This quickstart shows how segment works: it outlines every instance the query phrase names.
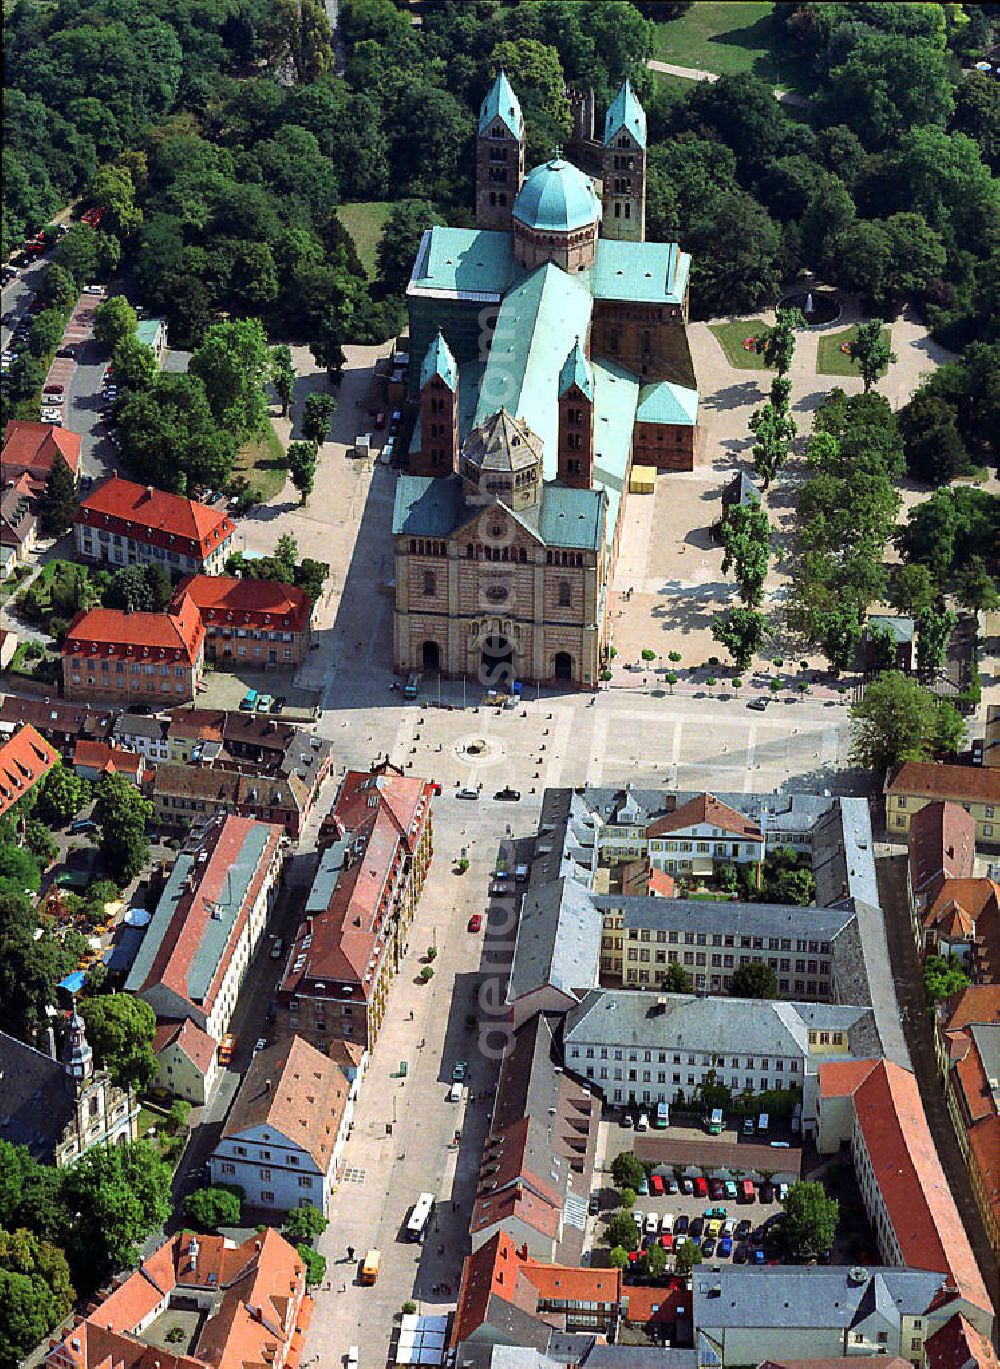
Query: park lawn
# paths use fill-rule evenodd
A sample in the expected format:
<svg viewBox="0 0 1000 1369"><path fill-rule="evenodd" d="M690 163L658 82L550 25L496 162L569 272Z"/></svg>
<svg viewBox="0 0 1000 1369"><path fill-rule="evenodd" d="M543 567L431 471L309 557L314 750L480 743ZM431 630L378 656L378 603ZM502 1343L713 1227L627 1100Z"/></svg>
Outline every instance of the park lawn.
<svg viewBox="0 0 1000 1369"><path fill-rule="evenodd" d="M391 202L358 202L341 204L337 210L338 218L353 240L361 262L369 278L373 279L376 274L376 253L381 232L393 206Z"/></svg>
<svg viewBox="0 0 1000 1369"><path fill-rule="evenodd" d="M760 0L700 0L681 17L656 24L654 57L672 64L725 74L748 72L771 84L798 90L808 79L800 58L791 51L780 21L774 18L775 4Z"/></svg>
<svg viewBox="0 0 1000 1369"><path fill-rule="evenodd" d="M758 320L737 320L728 322L708 325L719 342L731 366L737 369L758 370L767 370L764 359L758 352L745 350L743 344L746 338L755 335L764 325Z"/></svg>
<svg viewBox="0 0 1000 1369"><path fill-rule="evenodd" d="M255 503L265 503L284 488L287 474L285 454L273 426L269 423L266 433L259 439L248 442L238 451L233 467L232 476L246 478L250 489L255 492Z"/></svg>
<svg viewBox="0 0 1000 1369"><path fill-rule="evenodd" d="M676 103L683 99L700 83L692 80L669 73L654 71L652 73L657 88L669 103Z"/></svg>
<svg viewBox="0 0 1000 1369"><path fill-rule="evenodd" d="M857 332L856 325L845 330L822 336L819 341L817 353L817 373L822 375L849 376L858 377L860 373L857 363L841 350L842 344L853 340ZM891 330L885 326L882 330L882 338L886 341L891 341ZM884 367L879 376L885 375Z"/></svg>

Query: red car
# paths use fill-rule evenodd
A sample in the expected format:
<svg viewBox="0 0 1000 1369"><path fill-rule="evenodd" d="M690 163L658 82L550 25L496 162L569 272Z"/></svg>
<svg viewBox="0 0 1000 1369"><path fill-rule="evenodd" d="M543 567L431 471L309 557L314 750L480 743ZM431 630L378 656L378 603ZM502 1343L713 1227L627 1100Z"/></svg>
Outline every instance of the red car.
<svg viewBox="0 0 1000 1369"><path fill-rule="evenodd" d="M694 1188L695 1196L702 1198L707 1197L709 1191L707 1181L702 1177L698 1177L694 1179Z"/></svg>
<svg viewBox="0 0 1000 1369"><path fill-rule="evenodd" d="M45 394L62 395L64 392L64 386L60 384L49 384L44 387L43 392Z"/></svg>
<svg viewBox="0 0 1000 1369"><path fill-rule="evenodd" d="M664 1192L664 1186L662 1177L656 1174L650 1175L649 1184L650 1194L657 1196L662 1196Z"/></svg>
<svg viewBox="0 0 1000 1369"><path fill-rule="evenodd" d="M468 928L469 932L480 932L482 925L482 914L476 913L469 918Z"/></svg>
<svg viewBox="0 0 1000 1369"><path fill-rule="evenodd" d="M671 1233L665 1233L660 1236L660 1243L663 1248L668 1251L671 1251L673 1247L673 1237Z"/></svg>
<svg viewBox="0 0 1000 1369"><path fill-rule="evenodd" d="M709 1191L710 1195L713 1200L720 1200L724 1198L725 1192L723 1181L716 1179L709 1180Z"/></svg>

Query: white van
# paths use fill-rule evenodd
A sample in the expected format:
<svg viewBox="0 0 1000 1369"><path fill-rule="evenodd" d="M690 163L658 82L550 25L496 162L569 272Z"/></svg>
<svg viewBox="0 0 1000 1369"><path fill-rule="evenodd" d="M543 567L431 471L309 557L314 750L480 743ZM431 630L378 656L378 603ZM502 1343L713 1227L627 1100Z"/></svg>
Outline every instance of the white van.
<svg viewBox="0 0 1000 1369"><path fill-rule="evenodd" d="M758 1134L763 1134L767 1132L769 1128L769 1117L767 1113L761 1113L758 1118L757 1125Z"/></svg>
<svg viewBox="0 0 1000 1369"><path fill-rule="evenodd" d="M648 1114L644 1111L640 1113L636 1126L636 1131L644 1132L649 1129L649 1121Z"/></svg>
<svg viewBox="0 0 1000 1369"><path fill-rule="evenodd" d="M456 1081L451 1084L447 1094L447 1101L450 1103L457 1103L461 1101L462 1097L462 1092L463 1086L461 1082Z"/></svg>

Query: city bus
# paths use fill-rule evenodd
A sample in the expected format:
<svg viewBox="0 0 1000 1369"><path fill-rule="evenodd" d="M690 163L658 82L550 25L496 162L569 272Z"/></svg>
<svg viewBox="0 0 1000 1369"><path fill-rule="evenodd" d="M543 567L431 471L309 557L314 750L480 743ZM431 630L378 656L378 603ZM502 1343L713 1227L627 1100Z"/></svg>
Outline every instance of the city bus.
<svg viewBox="0 0 1000 1369"><path fill-rule="evenodd" d="M360 1283L367 1285L372 1285L377 1281L380 1265L381 1255L379 1249L371 1249L365 1254L360 1276Z"/></svg>
<svg viewBox="0 0 1000 1369"><path fill-rule="evenodd" d="M434 1194L427 1192L422 1192L419 1196L407 1223L406 1232L407 1239L411 1241L420 1241L423 1237L430 1222L435 1203Z"/></svg>

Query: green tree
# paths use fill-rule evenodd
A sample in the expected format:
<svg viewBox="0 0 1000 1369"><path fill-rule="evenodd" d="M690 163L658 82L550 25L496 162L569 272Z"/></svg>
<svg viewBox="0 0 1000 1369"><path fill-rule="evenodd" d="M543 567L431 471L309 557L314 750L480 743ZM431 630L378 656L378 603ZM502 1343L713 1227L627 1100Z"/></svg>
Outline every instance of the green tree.
<svg viewBox="0 0 1000 1369"><path fill-rule="evenodd" d="M300 1241L313 1241L323 1233L328 1225L328 1220L319 1209L311 1205L293 1209L288 1213L283 1228L283 1234L291 1241L296 1243Z"/></svg>
<svg viewBox="0 0 1000 1369"><path fill-rule="evenodd" d="M931 574L926 566L918 564L903 564L894 570L889 585L889 601L899 613L909 616L917 617L932 606L937 596L937 591Z"/></svg>
<svg viewBox="0 0 1000 1369"><path fill-rule="evenodd" d="M231 432L241 442L264 431L267 421L267 402L264 387L271 373L271 359L263 326L256 318L211 325L206 331L201 344L192 357L189 367L190 374L202 380L211 411L216 421Z"/></svg>
<svg viewBox="0 0 1000 1369"><path fill-rule="evenodd" d="M749 666L754 655L760 651L764 643L766 632L766 624L763 615L751 608L734 608L723 614L715 614L712 624L712 637L731 652L737 669L744 670Z"/></svg>
<svg viewBox="0 0 1000 1369"><path fill-rule="evenodd" d="M26 1147L0 1140L0 1210L9 1230L28 1229L41 1239L62 1247L70 1218L61 1195L61 1171L35 1160Z"/></svg>
<svg viewBox="0 0 1000 1369"><path fill-rule="evenodd" d="M135 391L147 390L153 385L158 373L156 358L152 348L133 334L122 338L114 348L112 358L116 380L124 390Z"/></svg>
<svg viewBox="0 0 1000 1369"><path fill-rule="evenodd" d="M957 476L968 472L969 458L957 426L957 414L954 406L932 393L918 392L901 412L899 420L903 438L908 473L917 480L937 486L948 484Z"/></svg>
<svg viewBox="0 0 1000 1369"><path fill-rule="evenodd" d="M149 846L144 829L152 816L153 806L127 778L117 774L109 774L102 777L99 787L95 816L101 825L100 851L106 866L123 886L140 874L148 858Z"/></svg>
<svg viewBox="0 0 1000 1369"><path fill-rule="evenodd" d="M955 111L951 126L952 130L967 134L977 143L983 159L995 175L1000 173L1000 87L992 75L977 71L963 72L963 78L957 85Z"/></svg>
<svg viewBox="0 0 1000 1369"><path fill-rule="evenodd" d="M776 324L762 330L755 341L755 350L764 357L766 366L776 369L780 377L788 374L794 354L795 344L795 329L806 327L806 321L799 309L779 308L776 312Z"/></svg>
<svg viewBox="0 0 1000 1369"><path fill-rule="evenodd" d="M778 984L776 972L771 966L762 961L748 961L735 968L727 992L733 998L774 1000L778 997Z"/></svg>
<svg viewBox="0 0 1000 1369"><path fill-rule="evenodd" d="M892 632L885 625L877 623L869 623L866 632L868 645L873 657L873 668L875 673L880 674L895 668L896 660L896 643Z"/></svg>
<svg viewBox="0 0 1000 1369"><path fill-rule="evenodd" d="M62 536L72 525L78 503L75 482L67 464L61 454L57 452L40 501L40 513L43 531L49 536L56 537Z"/></svg>
<svg viewBox="0 0 1000 1369"><path fill-rule="evenodd" d="M77 1214L69 1239L70 1267L88 1269L95 1281L109 1272L133 1263L140 1244L151 1231L167 1220L170 1212L171 1168L148 1141L140 1140L120 1146L94 1148L64 1172L63 1193L68 1210Z"/></svg>
<svg viewBox="0 0 1000 1369"><path fill-rule="evenodd" d="M129 472L134 478L174 492L185 492L189 483L202 483L218 488L228 480L239 444L238 436L213 416L202 381L192 374L159 374L148 391L128 394L119 400L116 412L123 457Z"/></svg>
<svg viewBox="0 0 1000 1369"><path fill-rule="evenodd" d="M145 1001L126 994L92 996L81 1001L80 1010L85 1022L89 1041L99 1062L108 1068L115 1082L138 1092L148 1089L156 1077L158 1066L153 1050L156 1021L155 1013Z"/></svg>
<svg viewBox="0 0 1000 1369"><path fill-rule="evenodd" d="M317 461L317 449L312 441L297 441L289 444L287 451L287 461L292 483L299 492L301 505L305 505L314 487Z"/></svg>
<svg viewBox="0 0 1000 1369"><path fill-rule="evenodd" d="M315 338L310 344L310 350L317 365L324 367L331 382L340 378L346 361L343 345L345 335L340 318L334 312L327 312L320 321Z"/></svg>
<svg viewBox="0 0 1000 1369"><path fill-rule="evenodd" d="M29 900L19 888L13 890L0 880L0 1029L23 1040L34 1040L46 1024L48 1008L54 1000L56 982L65 973L60 944L49 931L38 936L38 920Z"/></svg>
<svg viewBox="0 0 1000 1369"><path fill-rule="evenodd" d="M143 217L142 212L135 204L135 189L130 171L124 166L105 166L98 171L90 185L88 195L93 203L105 208L105 218L102 222L102 227L106 226L121 237L126 237L140 227Z"/></svg>
<svg viewBox="0 0 1000 1369"><path fill-rule="evenodd" d="M152 611L153 605L151 587L145 573L145 568L137 565L123 566L115 571L103 597L104 606L130 612L145 611Z"/></svg>
<svg viewBox="0 0 1000 1369"><path fill-rule="evenodd" d="M273 61L283 63L291 62L298 82L303 85L318 81L333 65L332 33L329 18L320 0L275 0L266 19L266 29Z"/></svg>
<svg viewBox="0 0 1000 1369"><path fill-rule="evenodd" d="M975 611L996 609L1000 600L995 579L982 556L973 556L963 569L959 570L955 578L955 594L958 601L963 607Z"/></svg>
<svg viewBox="0 0 1000 1369"><path fill-rule="evenodd" d="M867 147L884 147L898 135L918 125L946 123L954 108L953 89L944 52L927 41L895 33L868 32L850 47L843 62L831 68L821 99L823 123L843 124L855 130Z"/></svg>
<svg viewBox="0 0 1000 1369"><path fill-rule="evenodd" d="M693 1269L703 1261L703 1255L699 1244L693 1240L689 1239L676 1251L674 1263L675 1273L682 1278L686 1278L692 1273Z"/></svg>
<svg viewBox="0 0 1000 1369"><path fill-rule="evenodd" d="M144 567L144 573L148 589L151 611L158 612L165 611L173 596L173 586L169 574L160 564L153 562Z"/></svg>
<svg viewBox="0 0 1000 1369"><path fill-rule="evenodd" d="M47 269L38 289L38 297L47 309L52 309L64 315L68 313L78 298L79 290L74 279L64 267L53 261Z"/></svg>
<svg viewBox="0 0 1000 1369"><path fill-rule="evenodd" d="M326 1277L327 1265L326 1259L309 1245L300 1242L296 1248L305 1268L307 1284L312 1287L322 1283Z"/></svg>
<svg viewBox="0 0 1000 1369"><path fill-rule="evenodd" d="M294 391L295 373L291 349L287 344L280 344L271 349L272 366L270 378L280 401L282 418L287 416Z"/></svg>
<svg viewBox="0 0 1000 1369"><path fill-rule="evenodd" d="M722 566L723 574L733 569L744 604L751 608L758 606L762 599L769 558L769 521L767 513L756 499L747 503L732 506L724 518L721 531L724 554Z"/></svg>
<svg viewBox="0 0 1000 1369"><path fill-rule="evenodd" d="M798 1181L791 1186L784 1201L780 1229L782 1243L793 1260L800 1261L818 1256L832 1248L839 1218L839 1205L837 1200L828 1197L822 1183Z"/></svg>
<svg viewBox="0 0 1000 1369"><path fill-rule="evenodd" d="M115 295L102 302L94 312L94 336L112 355L120 342L136 333L138 318L136 312L124 295Z"/></svg>
<svg viewBox="0 0 1000 1369"><path fill-rule="evenodd" d="M53 252L53 262L66 272L73 281L78 294L85 283L94 281L98 272L99 251L98 232L85 223L72 224Z"/></svg>
<svg viewBox="0 0 1000 1369"><path fill-rule="evenodd" d="M960 959L954 955L943 957L939 955L930 955L925 958L923 973L923 980L928 1006L932 1008L941 1000L967 987L970 983L970 978Z"/></svg>
<svg viewBox="0 0 1000 1369"><path fill-rule="evenodd" d="M623 1151L617 1155L612 1163L612 1176L617 1187L622 1189L627 1187L638 1191L645 1176L645 1170L641 1163L631 1152Z"/></svg>
<svg viewBox="0 0 1000 1369"><path fill-rule="evenodd" d="M616 1245L610 1250L609 1257L609 1263L612 1268L623 1269L629 1265L629 1251L620 1245Z"/></svg>
<svg viewBox="0 0 1000 1369"><path fill-rule="evenodd" d="M209 1187L196 1190L184 1198L184 1213L200 1230L213 1231L225 1226L238 1226L241 1218L242 1204L239 1193L228 1187Z"/></svg>
<svg viewBox="0 0 1000 1369"><path fill-rule="evenodd" d="M376 261L378 278L386 294L402 295L406 289L423 233L426 229L442 223L442 219L430 202L424 199L408 199L396 203L383 228L378 244Z"/></svg>
<svg viewBox="0 0 1000 1369"><path fill-rule="evenodd" d="M851 758L853 762L882 776L905 760L928 760L939 750L955 750L961 745L965 726L951 704L939 700L915 680L898 672L889 672L868 686L862 699L851 707L852 741Z"/></svg>
<svg viewBox="0 0 1000 1369"><path fill-rule="evenodd" d="M516 75L516 81L527 128L527 147L530 165L534 165L550 156L555 145L566 141L572 130L572 115L566 92L565 77L558 50L554 47L530 37L519 37L498 42L489 55L488 64L491 79L502 68Z"/></svg>
<svg viewBox="0 0 1000 1369"><path fill-rule="evenodd" d="M51 865L60 853L58 844L45 823L36 818L26 820L24 831L24 840L28 849L44 869Z"/></svg>
<svg viewBox="0 0 1000 1369"><path fill-rule="evenodd" d="M636 1224L630 1211L620 1210L613 1215L608 1223L607 1234L608 1243L613 1247L619 1246L627 1250L634 1250L638 1244Z"/></svg>
<svg viewBox="0 0 1000 1369"><path fill-rule="evenodd" d="M0 1320L0 1363L14 1364L45 1337L69 1311L75 1299L65 1255L57 1246L39 1238L31 1231L23 1228L13 1231L0 1229L0 1303L4 1308L4 1315Z"/></svg>
<svg viewBox="0 0 1000 1369"><path fill-rule="evenodd" d="M682 966L678 964L670 964L666 967L662 982L664 989L669 992L682 993L690 993L693 989L693 982L690 973Z"/></svg>
<svg viewBox="0 0 1000 1369"><path fill-rule="evenodd" d="M768 401L750 417L749 425L756 439L751 452L755 471L762 481L766 489L784 464L788 454L789 445L796 435L796 426L790 416L777 410Z"/></svg>
<svg viewBox="0 0 1000 1369"><path fill-rule="evenodd" d="M65 329L66 319L62 312L47 308L35 318L28 339L28 349L31 356L40 359L48 359L58 345Z"/></svg>
<svg viewBox="0 0 1000 1369"><path fill-rule="evenodd" d="M335 397L327 393L315 392L306 397L301 426L304 438L318 447L328 440L331 421L337 406Z"/></svg>
<svg viewBox="0 0 1000 1369"><path fill-rule="evenodd" d="M63 826L73 818L90 798L91 787L88 781L78 776L60 760L50 769L37 786L37 798L34 812L39 819L53 826Z"/></svg>
<svg viewBox="0 0 1000 1369"><path fill-rule="evenodd" d="M858 364L866 393L871 389L874 383L888 366L897 359L891 348L887 337L883 335L884 321L876 318L866 323L858 324L855 336L848 344L848 355Z"/></svg>
<svg viewBox="0 0 1000 1369"><path fill-rule="evenodd" d="M667 1262L667 1253L663 1246L657 1242L645 1252L644 1257L649 1277L657 1278L662 1277L666 1270Z"/></svg>
<svg viewBox="0 0 1000 1369"><path fill-rule="evenodd" d="M40 887L41 878L37 862L30 852L22 847L12 844L0 844L0 888L16 893L26 889L36 894Z"/></svg>
<svg viewBox="0 0 1000 1369"><path fill-rule="evenodd" d="M957 616L941 606L924 609L916 620L917 640L916 658L918 670L922 673L928 674L944 664L950 639L957 622Z"/></svg>

